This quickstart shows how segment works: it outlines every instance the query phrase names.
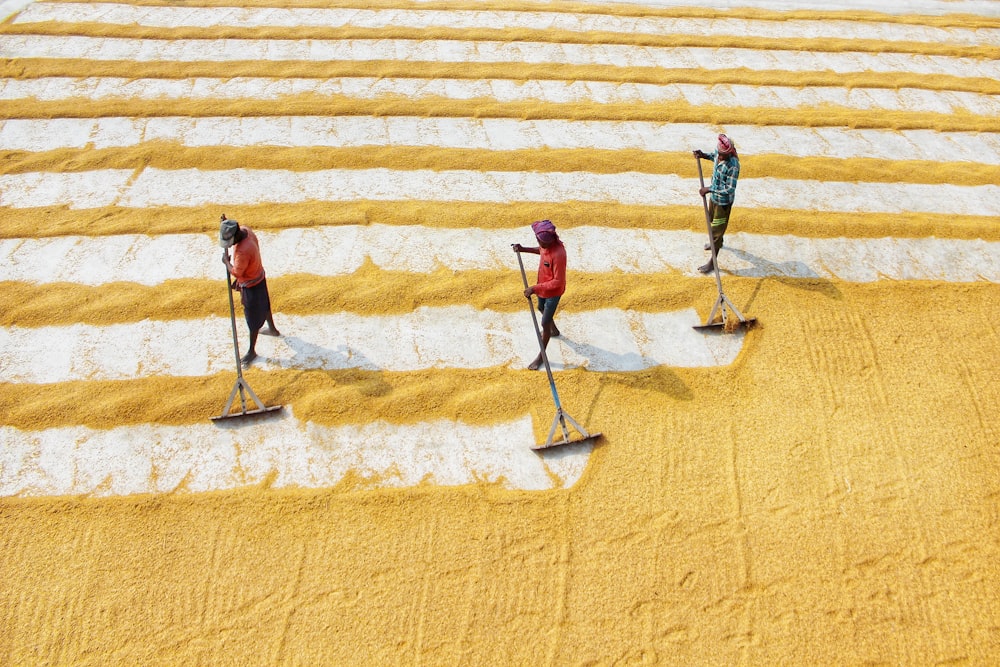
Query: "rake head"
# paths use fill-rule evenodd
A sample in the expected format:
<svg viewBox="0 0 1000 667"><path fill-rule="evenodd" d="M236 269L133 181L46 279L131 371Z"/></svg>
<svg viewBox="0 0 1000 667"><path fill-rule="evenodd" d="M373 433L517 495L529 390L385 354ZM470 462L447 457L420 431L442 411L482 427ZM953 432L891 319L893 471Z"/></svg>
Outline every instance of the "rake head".
<svg viewBox="0 0 1000 667"><path fill-rule="evenodd" d="M742 329L747 330L754 328L757 324L757 318L750 318L742 319L735 317L731 317L723 321L720 318L710 323L692 326L696 330L705 332L722 333L734 333Z"/></svg>
<svg viewBox="0 0 1000 667"><path fill-rule="evenodd" d="M598 439L604 436L602 433L591 433L584 435L579 433L577 436L556 441L548 440L544 443L537 444L531 447L532 450L537 451L548 449L553 447L570 445L585 444L593 444Z"/></svg>

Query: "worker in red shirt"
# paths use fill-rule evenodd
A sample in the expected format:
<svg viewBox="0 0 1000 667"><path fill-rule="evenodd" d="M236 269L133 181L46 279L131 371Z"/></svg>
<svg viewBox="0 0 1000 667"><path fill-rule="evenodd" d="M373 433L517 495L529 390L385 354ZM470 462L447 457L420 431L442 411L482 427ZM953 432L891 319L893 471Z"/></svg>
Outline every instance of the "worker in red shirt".
<svg viewBox="0 0 1000 667"><path fill-rule="evenodd" d="M257 356L255 346L259 333L271 336L281 336L274 324L264 269L262 264L258 240L254 232L247 226L242 226L235 220L229 219L223 214L221 218L219 245L224 249L222 260L232 278L231 288L240 291L245 318L249 331L249 349L241 360L243 367L248 367ZM268 328L262 331L264 322L268 323ZM232 248L232 258L230 261L229 248Z"/></svg>
<svg viewBox="0 0 1000 667"><path fill-rule="evenodd" d="M524 291L524 295L529 298L533 294L538 298L538 310L542 313L541 323L542 333L542 349L546 349L551 336L559 337L560 333L554 322L554 314L566 287L566 265L567 257L565 248L558 236L554 224L548 220L540 220L531 225L540 247L525 247L515 243L512 248L517 252L523 252L540 255L537 283ZM528 370L537 370L543 363L542 350L529 366Z"/></svg>

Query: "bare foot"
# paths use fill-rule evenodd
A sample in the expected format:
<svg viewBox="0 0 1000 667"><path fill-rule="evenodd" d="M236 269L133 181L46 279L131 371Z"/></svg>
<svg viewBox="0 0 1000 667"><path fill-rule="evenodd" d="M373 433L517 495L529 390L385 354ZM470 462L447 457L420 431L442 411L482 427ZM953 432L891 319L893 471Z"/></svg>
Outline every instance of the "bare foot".
<svg viewBox="0 0 1000 667"><path fill-rule="evenodd" d="M551 336L554 337L559 337L561 336L561 332L559 330L556 326L554 322L552 322L551 327Z"/></svg>
<svg viewBox="0 0 1000 667"><path fill-rule="evenodd" d="M542 363L542 359L540 355L532 362L528 365L527 370L538 370Z"/></svg>
<svg viewBox="0 0 1000 667"><path fill-rule="evenodd" d="M264 335L277 337L281 335L279 331L275 327L268 326L268 327L260 330L260 334Z"/></svg>
<svg viewBox="0 0 1000 667"><path fill-rule="evenodd" d="M256 359L257 355L255 351L252 350L247 352L241 360L242 368L248 368L252 363L254 359Z"/></svg>

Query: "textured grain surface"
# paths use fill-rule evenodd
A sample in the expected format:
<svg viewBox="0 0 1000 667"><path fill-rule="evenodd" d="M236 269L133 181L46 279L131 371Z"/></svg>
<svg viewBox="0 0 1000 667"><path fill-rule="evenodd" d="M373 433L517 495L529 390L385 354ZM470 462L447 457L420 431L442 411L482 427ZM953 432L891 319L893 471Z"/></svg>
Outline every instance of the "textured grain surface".
<svg viewBox="0 0 1000 667"><path fill-rule="evenodd" d="M87 3L33 3L2 25L1 178L0 229L5 263L34 262L0 281L0 601L0 664L995 664L1000 657L1000 294L994 187L1000 158L996 70L1000 20L988 3L922 1L919 15L891 15L860 1L839 12L710 9L589 3L386 2L266 2L136 3L115 9ZM522 244L531 219L551 216L566 239L595 226L620 239L635 230L705 232L689 150L707 147L725 129L743 151L746 194L736 207L732 235L720 258L728 296L761 324L743 339L734 362L708 367L661 365L634 371L571 369L556 372L564 406L605 438L592 450L530 456L535 469L494 467L514 436L543 438L553 412L544 377L511 364L469 369L457 361L464 340L482 333L459 320L446 340L422 340L420 328L385 330L386 345L436 351L430 368L323 367L339 332L249 369L247 378L267 403L287 405L297 421L289 441L241 440L240 428L201 440L163 435L204 431L232 385L231 372L171 377L152 359L126 359L123 332L221 317L225 346L227 302L208 272L142 282L128 271L152 259L124 235L149 235L152 243L201 234L211 270L222 272L212 239L221 210L275 236L320 228L388 226L401 234L340 272L338 251L310 257L270 281L278 321L347 314L398 322L425 307L516 313L524 308L516 265L418 267L405 243L466 229L471 240L451 250L510 259L507 248L483 250L475 240L505 231ZM532 200L529 189L497 203L429 198L296 200L248 177L241 187L261 201L136 205L135 184L156 170L236 173L240 170L384 169L400 182L414 169L659 176L687 180L655 205L628 204L628 177L595 202ZM602 308L655 315L694 308L705 317L716 294L713 282L690 271L702 258L699 236L691 249L648 248L679 263L650 270L637 260L573 271L608 248L572 258L563 314L597 322ZM132 368L126 378L106 380L82 358L49 383L13 379L13 368L50 372L86 326L105 333L100 363ZM583 359L635 363L616 332L594 325L553 344ZM72 193L111 187L85 178L99 170L126 170L119 200L84 209ZM815 208L768 201L762 178L786 180L815 197ZM246 49L199 49L166 52L171 42L242 39ZM64 175L67 189L11 190L9 184ZM831 204L878 188L906 194L899 200ZM373 120L307 132L307 116ZM129 62L106 37L147 45L140 62ZM140 343L189 345L193 357L219 342L212 337ZM74 58L53 44L66 37L94 40ZM343 444L350 429L367 434L360 459ZM307 39L339 50L331 61L309 55ZM94 125L27 125L53 117L95 120ZM602 121L578 132L537 121ZM19 348L44 333L57 349ZM85 248L104 248L86 266L73 265ZM421 125L413 118L462 120L462 125ZM473 434L468 441L441 443L444 432ZM49 264L81 279L49 279ZM32 197L73 201L32 206ZM275 118L267 127L239 119Z"/></svg>

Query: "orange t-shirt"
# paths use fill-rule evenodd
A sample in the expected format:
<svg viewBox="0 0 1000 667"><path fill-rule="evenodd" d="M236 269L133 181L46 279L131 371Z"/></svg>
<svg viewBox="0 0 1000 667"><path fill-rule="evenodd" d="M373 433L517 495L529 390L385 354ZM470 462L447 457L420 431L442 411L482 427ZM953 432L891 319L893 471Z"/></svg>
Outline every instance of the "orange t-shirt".
<svg viewBox="0 0 1000 667"><path fill-rule="evenodd" d="M246 237L233 247L232 273L239 287L251 287L262 281L264 277L264 271L261 259L258 240L255 234L249 227L241 226L242 230L246 232Z"/></svg>
<svg viewBox="0 0 1000 667"><path fill-rule="evenodd" d="M539 248L540 254L537 283L534 287L534 294L543 298L548 298L562 295L566 288L566 267L567 257L565 248L561 241L558 241L548 248Z"/></svg>

